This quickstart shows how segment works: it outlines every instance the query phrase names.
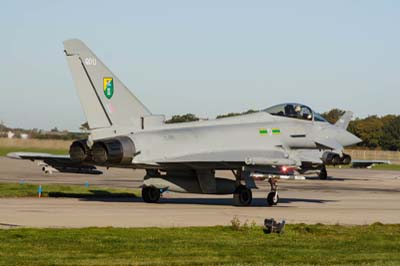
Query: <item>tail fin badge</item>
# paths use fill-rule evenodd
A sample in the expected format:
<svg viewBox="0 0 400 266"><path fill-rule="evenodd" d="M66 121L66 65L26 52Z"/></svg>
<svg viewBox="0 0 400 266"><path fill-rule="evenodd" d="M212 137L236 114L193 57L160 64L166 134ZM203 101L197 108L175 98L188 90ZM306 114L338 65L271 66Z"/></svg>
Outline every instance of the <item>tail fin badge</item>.
<svg viewBox="0 0 400 266"><path fill-rule="evenodd" d="M103 78L103 85L104 95L105 95L107 99L111 99L114 93L114 87L113 78L108 77L104 77L106 78Z"/></svg>

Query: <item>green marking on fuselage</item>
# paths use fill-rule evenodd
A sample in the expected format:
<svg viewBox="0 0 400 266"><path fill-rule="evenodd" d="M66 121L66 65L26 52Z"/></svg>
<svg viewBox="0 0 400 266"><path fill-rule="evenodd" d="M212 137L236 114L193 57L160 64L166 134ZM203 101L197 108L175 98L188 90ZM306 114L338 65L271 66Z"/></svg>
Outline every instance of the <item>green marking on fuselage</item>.
<svg viewBox="0 0 400 266"><path fill-rule="evenodd" d="M272 134L280 134L281 132L279 128L273 128L272 130Z"/></svg>

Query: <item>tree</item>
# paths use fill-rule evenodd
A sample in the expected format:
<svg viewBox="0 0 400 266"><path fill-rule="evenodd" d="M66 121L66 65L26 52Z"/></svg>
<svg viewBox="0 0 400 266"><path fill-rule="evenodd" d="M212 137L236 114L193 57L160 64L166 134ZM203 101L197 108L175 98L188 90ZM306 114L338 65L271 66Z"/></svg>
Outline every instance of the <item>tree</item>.
<svg viewBox="0 0 400 266"><path fill-rule="evenodd" d="M58 128L56 127L55 127L49 131L53 132L59 132Z"/></svg>
<svg viewBox="0 0 400 266"><path fill-rule="evenodd" d="M383 149L391 150L395 151L400 150L400 116L390 116L389 118L387 115L381 119L384 120L385 117L386 117L386 121L384 122L383 123L382 131L382 135L380 140L380 144Z"/></svg>
<svg viewBox="0 0 400 266"><path fill-rule="evenodd" d="M397 116L395 115L384 115L386 116L382 116L381 119L383 124L383 128L384 127L388 124L393 122L396 117L397 119Z"/></svg>
<svg viewBox="0 0 400 266"><path fill-rule="evenodd" d="M375 115L373 116L369 116L363 119L358 119L358 118L350 123L348 130L349 131L357 136L364 141L358 145L370 148L375 148L379 147L381 137L383 133L382 131L383 123L381 119Z"/></svg>
<svg viewBox="0 0 400 266"><path fill-rule="evenodd" d="M259 111L251 109L250 109L246 111L241 113L234 113L234 112L226 114L220 115L219 115L215 118L218 119L223 118L236 116L248 114L259 112Z"/></svg>
<svg viewBox="0 0 400 266"><path fill-rule="evenodd" d="M200 119L193 114L189 113L188 114L182 115L175 115L170 119L165 121L165 123L179 123L188 122L197 121Z"/></svg>
<svg viewBox="0 0 400 266"><path fill-rule="evenodd" d="M88 123L89 122L84 122L86 123L81 124L80 129L79 127L80 130L85 132L90 130Z"/></svg>
<svg viewBox="0 0 400 266"><path fill-rule="evenodd" d="M0 126L0 131L8 131L9 129L7 126L6 127L3 121L1 121Z"/></svg>
<svg viewBox="0 0 400 266"><path fill-rule="evenodd" d="M321 116L323 117L329 122L333 124L337 122L341 116L345 113L345 111L340 109L334 108L327 112L322 113Z"/></svg>

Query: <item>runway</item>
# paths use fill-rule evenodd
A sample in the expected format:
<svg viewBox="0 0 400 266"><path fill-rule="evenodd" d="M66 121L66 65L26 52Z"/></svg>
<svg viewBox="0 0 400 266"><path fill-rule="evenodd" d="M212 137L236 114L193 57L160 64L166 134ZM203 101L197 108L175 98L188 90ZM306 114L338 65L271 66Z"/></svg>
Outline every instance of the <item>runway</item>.
<svg viewBox="0 0 400 266"><path fill-rule="evenodd" d="M228 225L235 215L241 220L262 224L265 218L285 219L289 223L360 224L368 224L376 222L389 223L400 223L400 171L382 171L363 169L329 169L330 180L321 181L313 177L306 180L279 180L279 189L281 200L279 206L267 207L266 196L269 188L266 182L258 182L259 189L253 191L253 205L249 207L233 207L231 195L209 195L165 193L159 204L148 204L139 199L88 199L66 198L0 198L0 227L8 228L16 226L39 227L78 227L101 226L127 227L168 226L197 226ZM144 172L139 170L119 169L106 170L104 175L97 176L62 174L45 175L35 163L28 161L21 161L0 157L0 182L19 182L23 180L27 183L43 184L48 183L83 185L87 180L91 186L130 188L134 189L140 186Z"/></svg>

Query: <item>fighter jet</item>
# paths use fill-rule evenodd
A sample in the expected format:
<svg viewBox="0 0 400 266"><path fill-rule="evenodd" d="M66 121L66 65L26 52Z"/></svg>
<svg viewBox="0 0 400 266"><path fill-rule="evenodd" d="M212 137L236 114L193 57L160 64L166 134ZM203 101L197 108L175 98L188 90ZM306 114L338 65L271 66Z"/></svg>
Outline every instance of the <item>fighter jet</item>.
<svg viewBox="0 0 400 266"><path fill-rule="evenodd" d="M142 197L145 202L153 203L158 202L162 193L166 191L213 194L233 194L234 204L238 206L249 206L252 201L252 189L256 188L252 173L271 175L285 174L294 170L301 172L319 169L321 178L326 178L327 173L325 165L347 164L351 162L350 156L343 153L343 147L362 141L346 130L352 114L348 111L334 126L306 105L295 103L280 104L255 113L227 118L176 124L165 124L165 116L153 114L102 62L82 41L75 39L64 41L65 54L90 130L89 138L73 142L70 148L68 157L45 155L39 156L16 153L9 155L15 158L35 160L45 160L50 166L55 160L59 169L61 163L86 170L96 166L117 167L142 169L146 171L142 188ZM275 205L279 202L276 180L270 178L271 190L266 197L269 205ZM216 177L216 170L229 170L233 172L234 179Z"/></svg>

